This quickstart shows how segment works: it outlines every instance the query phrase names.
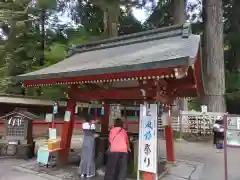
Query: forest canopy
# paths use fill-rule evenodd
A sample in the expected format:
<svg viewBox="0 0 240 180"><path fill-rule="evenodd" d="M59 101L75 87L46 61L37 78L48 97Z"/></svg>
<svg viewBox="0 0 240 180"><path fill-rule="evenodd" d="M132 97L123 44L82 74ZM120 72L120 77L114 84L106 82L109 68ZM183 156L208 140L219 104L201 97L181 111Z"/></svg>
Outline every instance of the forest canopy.
<svg viewBox="0 0 240 180"><path fill-rule="evenodd" d="M36 96L40 96L48 98L61 98L65 97L66 87L37 88L25 90L19 82L15 82L11 77L45 67L56 63L64 59L68 54L69 49L74 48L76 45L112 36L116 36L134 33L156 28L167 26L174 24L174 0L71 0L67 1L61 0L20 0L16 1L12 0L0 0L0 24L1 28L0 35L0 72L1 76L0 85L0 91L9 94L18 94ZM240 99L240 51L238 51L240 44L240 10L240 0L234 0L229 1L224 0L222 5L224 24L223 28L224 38L224 54L225 76L226 88L224 96L227 101L227 105L230 107ZM205 31L204 27L206 23L204 15L204 1L197 0L188 2L185 7L186 8L187 20L192 22L192 28L194 33L202 35ZM133 12L134 8L142 9L142 11L149 15L144 22L138 21ZM190 102L191 108L197 108L194 102L198 101L194 99Z"/></svg>

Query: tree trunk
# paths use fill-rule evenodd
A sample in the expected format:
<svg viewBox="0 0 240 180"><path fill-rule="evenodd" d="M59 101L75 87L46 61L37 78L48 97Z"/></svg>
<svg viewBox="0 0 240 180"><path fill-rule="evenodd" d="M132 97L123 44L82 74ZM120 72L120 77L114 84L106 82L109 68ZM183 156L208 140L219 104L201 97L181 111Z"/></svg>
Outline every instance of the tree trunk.
<svg viewBox="0 0 240 180"><path fill-rule="evenodd" d="M44 53L45 49L45 19L46 13L45 9L42 9L40 13L41 13L40 17L41 16L40 20L41 22L41 46L42 56L41 54L39 65L42 66L43 66L45 62L43 61L45 61L45 57Z"/></svg>
<svg viewBox="0 0 240 180"><path fill-rule="evenodd" d="M104 34L108 37L117 37L118 35L118 29L120 10L120 1L116 0L115 1L111 1L113 2L109 4L108 3L104 3L102 4L102 8L104 12ZM112 126L114 123L114 118L111 118L111 114L117 113L118 114L120 113L121 115L121 109L119 108L115 108L114 113L112 108L111 107L109 111L109 115L110 114L108 126Z"/></svg>
<svg viewBox="0 0 240 180"><path fill-rule="evenodd" d="M173 0L174 8L174 15L173 20L174 24L184 24L186 20L185 2L185 1L186 0ZM187 99L183 98L181 98L176 101L176 104L180 110L182 110L187 111L188 109L188 103Z"/></svg>
<svg viewBox="0 0 240 180"><path fill-rule="evenodd" d="M104 13L103 21L104 23L104 34L108 36L109 32L108 34L108 24L109 20L108 19L108 9L106 8L103 9Z"/></svg>
<svg viewBox="0 0 240 180"><path fill-rule="evenodd" d="M174 10L174 15L173 20L174 24L181 24L185 23L186 19L185 1L186 0L173 0Z"/></svg>
<svg viewBox="0 0 240 180"><path fill-rule="evenodd" d="M102 8L104 12L104 34L108 36L109 37L114 37L118 36L118 27L119 21L120 5L118 1L113 1L112 3L108 4L104 3Z"/></svg>
<svg viewBox="0 0 240 180"><path fill-rule="evenodd" d="M203 13L204 27L204 45L203 49L204 53L203 60L203 76L205 92L205 96L204 101L208 107L209 111L214 112L226 112L225 96L224 98L225 90L225 82L224 59L223 36L223 17L222 0L203 0L203 9L204 15Z"/></svg>
<svg viewBox="0 0 240 180"><path fill-rule="evenodd" d="M120 2L116 1L114 2L116 3L112 3L110 6L109 11L109 35L110 37L114 37L118 36L118 26L119 22L120 8Z"/></svg>

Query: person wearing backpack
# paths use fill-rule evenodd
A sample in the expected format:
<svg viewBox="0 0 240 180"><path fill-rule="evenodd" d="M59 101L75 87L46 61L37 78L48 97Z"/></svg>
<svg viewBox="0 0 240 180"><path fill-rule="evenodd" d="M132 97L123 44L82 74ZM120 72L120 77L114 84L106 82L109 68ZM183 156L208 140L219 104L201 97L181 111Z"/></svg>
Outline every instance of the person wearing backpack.
<svg viewBox="0 0 240 180"><path fill-rule="evenodd" d="M130 151L129 146L129 141L128 137L127 132L123 127L123 121L119 118L118 117L115 121L114 126L110 131L109 136L109 146L108 157L104 180L125 180L126 176L127 168L128 155L128 151Z"/></svg>

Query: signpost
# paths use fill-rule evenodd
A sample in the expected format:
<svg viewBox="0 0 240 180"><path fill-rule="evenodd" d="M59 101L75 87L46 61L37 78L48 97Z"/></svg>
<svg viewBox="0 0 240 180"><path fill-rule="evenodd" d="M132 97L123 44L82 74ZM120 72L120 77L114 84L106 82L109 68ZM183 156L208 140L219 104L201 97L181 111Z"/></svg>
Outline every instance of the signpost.
<svg viewBox="0 0 240 180"><path fill-rule="evenodd" d="M139 134L139 149L138 168L137 179L139 180L140 178L140 171L142 171L145 173L151 173L155 175L155 179L157 179L158 175L157 174L157 126L157 118L158 120L157 113L157 104L145 104L140 106L140 113Z"/></svg>
<svg viewBox="0 0 240 180"><path fill-rule="evenodd" d="M228 180L228 164L227 149L228 147L233 148L240 148L240 116L238 116L224 115L224 158L225 176L225 180Z"/></svg>

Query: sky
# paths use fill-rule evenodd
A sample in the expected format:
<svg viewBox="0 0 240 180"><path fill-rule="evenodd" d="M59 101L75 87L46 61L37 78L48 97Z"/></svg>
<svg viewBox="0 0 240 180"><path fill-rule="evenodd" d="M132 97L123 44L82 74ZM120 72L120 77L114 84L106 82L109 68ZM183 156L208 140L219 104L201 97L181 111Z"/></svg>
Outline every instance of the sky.
<svg viewBox="0 0 240 180"><path fill-rule="evenodd" d="M149 11L147 11L143 9L141 9L133 8L132 11L133 9L133 13L135 17L135 18L141 22L143 22L147 19L150 14ZM196 0L187 0L188 3L195 3L198 1Z"/></svg>
<svg viewBox="0 0 240 180"><path fill-rule="evenodd" d="M141 22L144 22L150 14L147 10L138 8L133 8L132 11L133 9L133 13L136 19ZM71 25L71 20L68 16L68 13L67 12L65 13L61 15L60 14L59 20L63 22L61 23L70 23Z"/></svg>
<svg viewBox="0 0 240 180"><path fill-rule="evenodd" d="M141 9L133 8L132 10L135 17L138 21L143 22L145 21L150 14L150 13L143 9Z"/></svg>
<svg viewBox="0 0 240 180"><path fill-rule="evenodd" d="M135 18L141 22L143 22L149 17L150 13L150 12L143 8L139 9L141 8L133 8L132 10L135 17ZM64 15L63 15L60 17L58 18L64 23L71 23L71 20L67 17L67 13ZM188 3L195 3L199 0L187 0Z"/></svg>

